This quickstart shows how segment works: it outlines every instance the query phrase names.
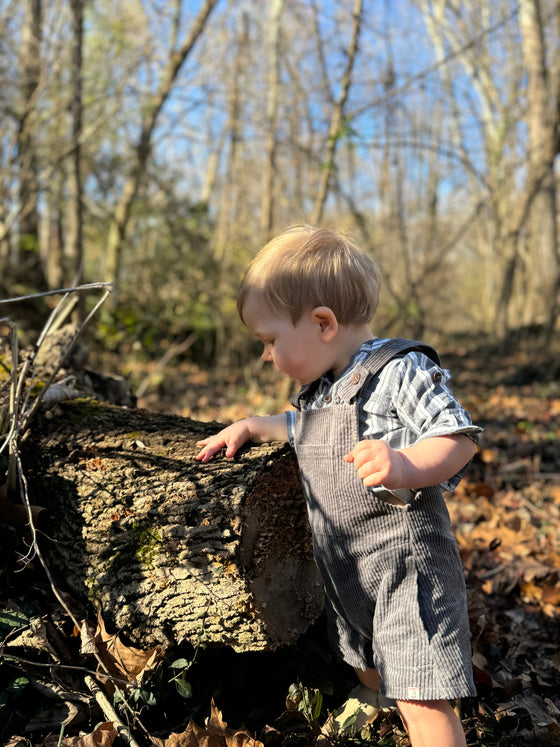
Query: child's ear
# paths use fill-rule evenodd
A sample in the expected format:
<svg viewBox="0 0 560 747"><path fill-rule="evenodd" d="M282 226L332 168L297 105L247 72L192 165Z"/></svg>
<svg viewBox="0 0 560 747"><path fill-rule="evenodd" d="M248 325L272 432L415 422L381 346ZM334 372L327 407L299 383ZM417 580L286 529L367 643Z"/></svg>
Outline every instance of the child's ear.
<svg viewBox="0 0 560 747"><path fill-rule="evenodd" d="M312 320L318 324L323 341L330 342L335 336L338 330L338 322L335 314L329 307L323 306L317 306L311 312Z"/></svg>

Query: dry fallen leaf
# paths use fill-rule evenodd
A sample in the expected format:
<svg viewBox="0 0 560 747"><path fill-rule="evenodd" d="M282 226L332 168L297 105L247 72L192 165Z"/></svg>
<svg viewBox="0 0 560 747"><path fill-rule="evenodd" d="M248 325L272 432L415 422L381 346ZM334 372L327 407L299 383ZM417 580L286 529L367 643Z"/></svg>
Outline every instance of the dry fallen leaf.
<svg viewBox="0 0 560 747"><path fill-rule="evenodd" d="M243 728L237 730L229 729L220 712L212 699L211 706L211 715L205 728L200 727L191 720L183 734L172 733L166 740L151 738L156 747L263 747L263 743L255 739Z"/></svg>
<svg viewBox="0 0 560 747"><path fill-rule="evenodd" d="M548 491L550 497L554 502L556 504L560 505L560 485L551 485L553 486L549 486Z"/></svg>
<svg viewBox="0 0 560 747"><path fill-rule="evenodd" d="M5 644L6 647L21 647L49 653L55 661L58 661L58 655L48 639L45 623L39 617L31 620L28 627L24 628L20 634L15 637L8 640Z"/></svg>
<svg viewBox="0 0 560 747"><path fill-rule="evenodd" d="M92 653L95 649L110 672L115 675L123 675L131 682L136 682L138 677L152 670L164 656L162 648L158 646L147 650L143 650L128 646L122 643L118 636L107 632L102 617L98 614L97 627L92 636L85 623L82 629L82 653Z"/></svg>
<svg viewBox="0 0 560 747"><path fill-rule="evenodd" d="M60 747L111 747L118 734L112 722L105 722L96 726L93 732L85 735L64 738L59 742L59 735L53 735L45 739L41 745L37 745L37 747L57 747L60 743Z"/></svg>

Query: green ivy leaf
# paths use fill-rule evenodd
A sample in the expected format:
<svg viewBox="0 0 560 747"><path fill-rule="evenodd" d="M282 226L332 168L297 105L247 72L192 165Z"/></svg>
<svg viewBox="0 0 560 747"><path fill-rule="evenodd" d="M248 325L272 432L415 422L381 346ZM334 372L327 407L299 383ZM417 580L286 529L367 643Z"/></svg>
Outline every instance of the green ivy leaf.
<svg viewBox="0 0 560 747"><path fill-rule="evenodd" d="M171 663L170 666L174 669L184 669L190 667L190 662L184 658L180 658Z"/></svg>
<svg viewBox="0 0 560 747"><path fill-rule="evenodd" d="M186 699L192 697L192 687L189 682L187 682L181 679L177 679L175 682L176 688L179 695Z"/></svg>

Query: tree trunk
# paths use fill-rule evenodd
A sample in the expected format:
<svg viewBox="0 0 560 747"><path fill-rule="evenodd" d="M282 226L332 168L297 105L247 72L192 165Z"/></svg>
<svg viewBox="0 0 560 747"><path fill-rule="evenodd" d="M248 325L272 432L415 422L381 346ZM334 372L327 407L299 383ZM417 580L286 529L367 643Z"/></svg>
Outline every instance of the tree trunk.
<svg viewBox="0 0 560 747"><path fill-rule="evenodd" d="M278 444L244 448L234 461L217 458L205 465L195 461L196 441L221 426L165 415L105 405L83 399L60 403L36 416L21 451L33 503L47 507L51 521L41 548L60 589L66 587L77 598L99 604L105 624L126 635L136 646L169 645L180 641L231 646L235 651L261 650L295 642L321 612L323 600L322 586L313 560L310 533L297 465L290 449Z"/></svg>
<svg viewBox="0 0 560 747"><path fill-rule="evenodd" d="M68 223L68 235L66 245L66 251L71 269L70 285L78 285L82 283L84 266L83 235L83 190L81 170L82 164L82 147L81 143L82 133L83 111L82 77L83 73L83 23L84 7L83 0L71 0L72 20L72 57L71 80L72 93L70 106L72 139L72 151L69 161L69 178L68 182L69 198ZM73 317L77 323L86 317L86 294L79 294L76 311Z"/></svg>
<svg viewBox="0 0 560 747"><path fill-rule="evenodd" d="M171 94L180 70L192 51L195 44L203 32L207 22L218 0L204 0L188 33L179 48L170 50L167 63L157 88L145 103L139 137L134 152L132 167L116 206L107 241L107 265L106 272L107 280L118 282L121 263L121 254L130 221L133 204L146 171L148 159L151 153L153 135L161 110ZM177 14L181 5L177 2Z"/></svg>
<svg viewBox="0 0 560 747"><path fill-rule="evenodd" d="M530 145L527 182L527 199L532 203L529 216L531 231L530 242L532 266L529 270L529 298L525 301L530 317L523 320L527 323L541 319L549 319L551 308L556 310L556 294L560 281L560 256L558 248L557 205L555 162L558 151L558 135L560 122L559 101L559 87L560 75L555 53L547 55L545 26L548 21L540 0L522 0L519 4L519 20L521 32L521 48L527 73L527 113L526 118ZM554 328L555 319L551 317L550 328Z"/></svg>
<svg viewBox="0 0 560 747"><path fill-rule="evenodd" d="M280 20L284 5L284 0L276 0L271 4L270 13L269 34L267 47L268 55L268 71L267 76L268 84L266 113L265 156L263 167L263 173L261 211L261 232L267 240L271 238L274 222L274 196L275 176L277 171L276 160L278 141L277 123L280 80Z"/></svg>
<svg viewBox="0 0 560 747"><path fill-rule="evenodd" d="M39 217L38 208L39 178L37 131L39 127L37 110L38 106L37 102L41 86L41 46L43 15L42 0L27 0L25 7L26 16L21 47L21 88L23 97L17 145L19 174L18 194L19 206L19 240L17 244L17 252L11 259L9 272L10 282L21 284L36 291L46 290L46 281L39 250Z"/></svg>
<svg viewBox="0 0 560 747"><path fill-rule="evenodd" d="M358 42L361 24L362 8L362 0L354 0L353 13L352 36L346 53L347 57L347 63L341 83L341 89L340 94L332 110L331 115L327 142L325 162L321 171L320 181L315 198L310 221L313 225L318 225L321 221L325 204L328 196L329 179L334 168L334 159L337 143L342 134L342 130L344 115L344 110L350 89L355 58L358 48Z"/></svg>

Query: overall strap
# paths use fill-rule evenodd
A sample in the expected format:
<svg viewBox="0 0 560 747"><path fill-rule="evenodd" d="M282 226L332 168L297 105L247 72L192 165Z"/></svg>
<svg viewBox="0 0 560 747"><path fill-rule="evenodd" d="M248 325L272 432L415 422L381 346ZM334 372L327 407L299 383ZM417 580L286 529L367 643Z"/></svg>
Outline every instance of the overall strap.
<svg viewBox="0 0 560 747"><path fill-rule="evenodd" d="M377 374L394 358L401 357L410 351L417 351L425 354L438 365L440 364L439 356L433 348L426 344L421 342L404 338L393 338L371 352L366 359L357 366L351 378L340 387L338 395L342 400L348 402L360 391L367 379Z"/></svg>
<svg viewBox="0 0 560 747"><path fill-rule="evenodd" d="M440 358L434 349L421 342L404 338L392 338L371 353L356 369L349 382L340 388L339 395L342 400L348 402L361 390L368 379L378 374L386 364L395 358L401 357L410 351L417 351L423 353L438 365L440 365ZM376 488L376 495L386 502L401 507L411 503L417 491L406 489L398 489L390 490L381 485Z"/></svg>
<svg viewBox="0 0 560 747"><path fill-rule="evenodd" d="M438 365L440 364L440 359L437 353L431 346L419 341L403 338L394 338L389 340L372 352L364 362L364 366L367 367L371 374L376 374L393 358L400 357L409 352L416 351L423 353Z"/></svg>

